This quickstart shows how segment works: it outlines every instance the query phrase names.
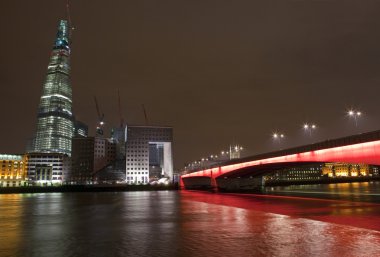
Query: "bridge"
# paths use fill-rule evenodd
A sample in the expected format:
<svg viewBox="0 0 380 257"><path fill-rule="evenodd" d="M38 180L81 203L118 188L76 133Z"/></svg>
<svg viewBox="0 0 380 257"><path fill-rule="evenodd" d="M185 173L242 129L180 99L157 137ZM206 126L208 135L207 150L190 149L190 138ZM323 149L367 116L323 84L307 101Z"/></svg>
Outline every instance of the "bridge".
<svg viewBox="0 0 380 257"><path fill-rule="evenodd" d="M255 188L263 185L262 175L269 174L275 170L309 164L314 164L332 162L338 162L356 164L380 165L380 130L321 142L263 154L248 157L219 163L213 166L192 172L181 176L180 185L182 189L208 188L223 189Z"/></svg>

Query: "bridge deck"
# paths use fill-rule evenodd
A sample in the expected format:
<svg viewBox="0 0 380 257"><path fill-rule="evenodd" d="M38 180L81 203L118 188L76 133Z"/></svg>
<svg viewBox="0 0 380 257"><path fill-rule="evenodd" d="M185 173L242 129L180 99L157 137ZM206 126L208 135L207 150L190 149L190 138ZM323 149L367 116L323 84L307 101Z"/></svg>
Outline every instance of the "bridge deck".
<svg viewBox="0 0 380 257"><path fill-rule="evenodd" d="M321 142L300 146L295 147L277 151L260 154L247 157L243 158L235 159L211 165L207 167L203 167L202 169L192 171L191 173L206 169L209 169L222 166L226 166L241 163L254 161L276 157L285 156L295 154L320 150L350 145L369 142L376 141L380 140L380 130L375 131L344 137L335 139L327 140Z"/></svg>

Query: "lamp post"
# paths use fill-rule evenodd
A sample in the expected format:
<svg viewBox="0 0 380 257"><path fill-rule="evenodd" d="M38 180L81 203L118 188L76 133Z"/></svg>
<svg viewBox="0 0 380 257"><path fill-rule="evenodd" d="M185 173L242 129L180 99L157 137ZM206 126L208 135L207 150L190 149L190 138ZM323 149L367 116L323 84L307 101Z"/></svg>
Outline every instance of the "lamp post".
<svg viewBox="0 0 380 257"><path fill-rule="evenodd" d="M243 152L243 147L239 145L231 146L230 144L230 159L233 159L240 158L240 154L242 150Z"/></svg>
<svg viewBox="0 0 380 257"><path fill-rule="evenodd" d="M349 117L353 117L355 121L355 125L357 128L358 124L358 118L362 116L362 112L361 111L353 110L349 110L347 113Z"/></svg>
<svg viewBox="0 0 380 257"><path fill-rule="evenodd" d="M286 137L285 136L283 133L280 133L276 132L272 134L272 139L280 145L282 140Z"/></svg>
<svg viewBox="0 0 380 257"><path fill-rule="evenodd" d="M310 124L306 123L303 125L303 130L304 128L305 132L308 132L311 138L312 134L312 132L318 127L314 124Z"/></svg>
<svg viewBox="0 0 380 257"><path fill-rule="evenodd" d="M272 138L273 136L273 139L277 140L281 139L285 137L284 134L280 133L273 133Z"/></svg>

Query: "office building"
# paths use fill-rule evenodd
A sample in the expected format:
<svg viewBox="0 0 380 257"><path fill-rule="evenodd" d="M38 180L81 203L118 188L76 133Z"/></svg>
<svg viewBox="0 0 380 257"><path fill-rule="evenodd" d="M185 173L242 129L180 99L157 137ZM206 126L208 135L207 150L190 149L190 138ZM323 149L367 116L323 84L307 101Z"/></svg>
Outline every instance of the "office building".
<svg viewBox="0 0 380 257"><path fill-rule="evenodd" d="M173 131L172 127L146 126L126 126L126 182L129 184L147 184L153 180L164 177L173 180L173 160L172 153Z"/></svg>
<svg viewBox="0 0 380 257"><path fill-rule="evenodd" d="M111 139L99 137L85 137L77 136L72 139L72 168L69 181L74 184L90 184L94 182L94 178L97 172L104 168L115 160L116 156L116 146L115 142Z"/></svg>
<svg viewBox="0 0 380 257"><path fill-rule="evenodd" d="M46 186L61 185L66 182L70 175L71 165L71 160L69 156L65 154L57 153L28 153L27 156L28 159L27 176L30 184L41 186Z"/></svg>

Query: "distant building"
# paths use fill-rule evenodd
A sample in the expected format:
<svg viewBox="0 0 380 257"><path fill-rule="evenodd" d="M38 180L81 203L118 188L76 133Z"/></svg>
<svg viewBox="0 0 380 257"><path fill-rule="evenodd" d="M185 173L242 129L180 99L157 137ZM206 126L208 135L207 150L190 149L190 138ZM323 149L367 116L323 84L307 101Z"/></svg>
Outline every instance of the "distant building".
<svg viewBox="0 0 380 257"><path fill-rule="evenodd" d="M75 121L75 131L74 136L76 136L87 137L88 135L88 126L84 123L80 121L76 120Z"/></svg>
<svg viewBox="0 0 380 257"><path fill-rule="evenodd" d="M286 168L278 170L275 171L270 174L263 176L263 181L264 179L265 183L272 182L290 182L309 181L313 181L322 179L322 170L323 164L308 164L304 165L300 164L300 166L296 167Z"/></svg>
<svg viewBox="0 0 380 257"><path fill-rule="evenodd" d="M111 139L99 137L95 137L94 152L94 172L96 172L103 168L115 160L116 156L116 151L115 142Z"/></svg>
<svg viewBox="0 0 380 257"><path fill-rule="evenodd" d="M296 167L287 168L276 170L271 173L267 175L263 176L263 178L266 183L271 182L285 182L316 181L328 178L358 177L364 177L368 176L372 177L379 176L379 167L377 166L365 164L334 163L321 163L319 164L301 164Z"/></svg>
<svg viewBox="0 0 380 257"><path fill-rule="evenodd" d="M27 175L30 184L42 186L61 185L68 179L71 167L71 160L69 156L65 154L59 153L30 153L26 155L28 160Z"/></svg>
<svg viewBox="0 0 380 257"><path fill-rule="evenodd" d="M77 136L72 139L72 166L69 181L71 183L85 184L91 181L93 176L94 170L94 145L95 137L87 137Z"/></svg>
<svg viewBox="0 0 380 257"><path fill-rule="evenodd" d="M114 142L116 145L116 159L119 160L125 160L125 150L126 152L125 145L125 140L126 136L125 127L120 127L118 128L113 128L111 132L111 137Z"/></svg>
<svg viewBox="0 0 380 257"><path fill-rule="evenodd" d="M169 178L171 181L173 178L173 158L172 153L173 131L172 127L146 126L126 126L126 182L129 184L146 184L155 179L163 177Z"/></svg>
<svg viewBox="0 0 380 257"><path fill-rule="evenodd" d="M48 66L46 78L44 83L39 105L37 119L37 129L35 139L31 140L32 146L28 147L30 152L38 152L59 153L71 155L71 142L74 132L74 117L72 111L72 91L70 79L70 43L69 32L70 28L66 19L59 22L58 30Z"/></svg>
<svg viewBox="0 0 380 257"><path fill-rule="evenodd" d="M70 179L70 182L80 184L88 184L93 182L95 173L99 171L114 161L116 157L116 146L113 140L100 137L74 137L72 141L72 167Z"/></svg>
<svg viewBox="0 0 380 257"><path fill-rule="evenodd" d="M366 176L373 175L373 173L377 174L377 167L372 166L367 164L360 164L338 163L326 163L322 169L322 171L323 175L327 175L329 177L349 177Z"/></svg>
<svg viewBox="0 0 380 257"><path fill-rule="evenodd" d="M125 138L125 127L119 127L111 129L111 139L108 141L113 144L108 144L107 149L108 147L108 155L107 166L101 169L96 175L95 179L100 183L121 183L125 182L126 169Z"/></svg>
<svg viewBox="0 0 380 257"><path fill-rule="evenodd" d="M27 176L26 178L27 171L28 159L26 155L18 155L0 154L0 187L16 187L23 186L27 185Z"/></svg>

